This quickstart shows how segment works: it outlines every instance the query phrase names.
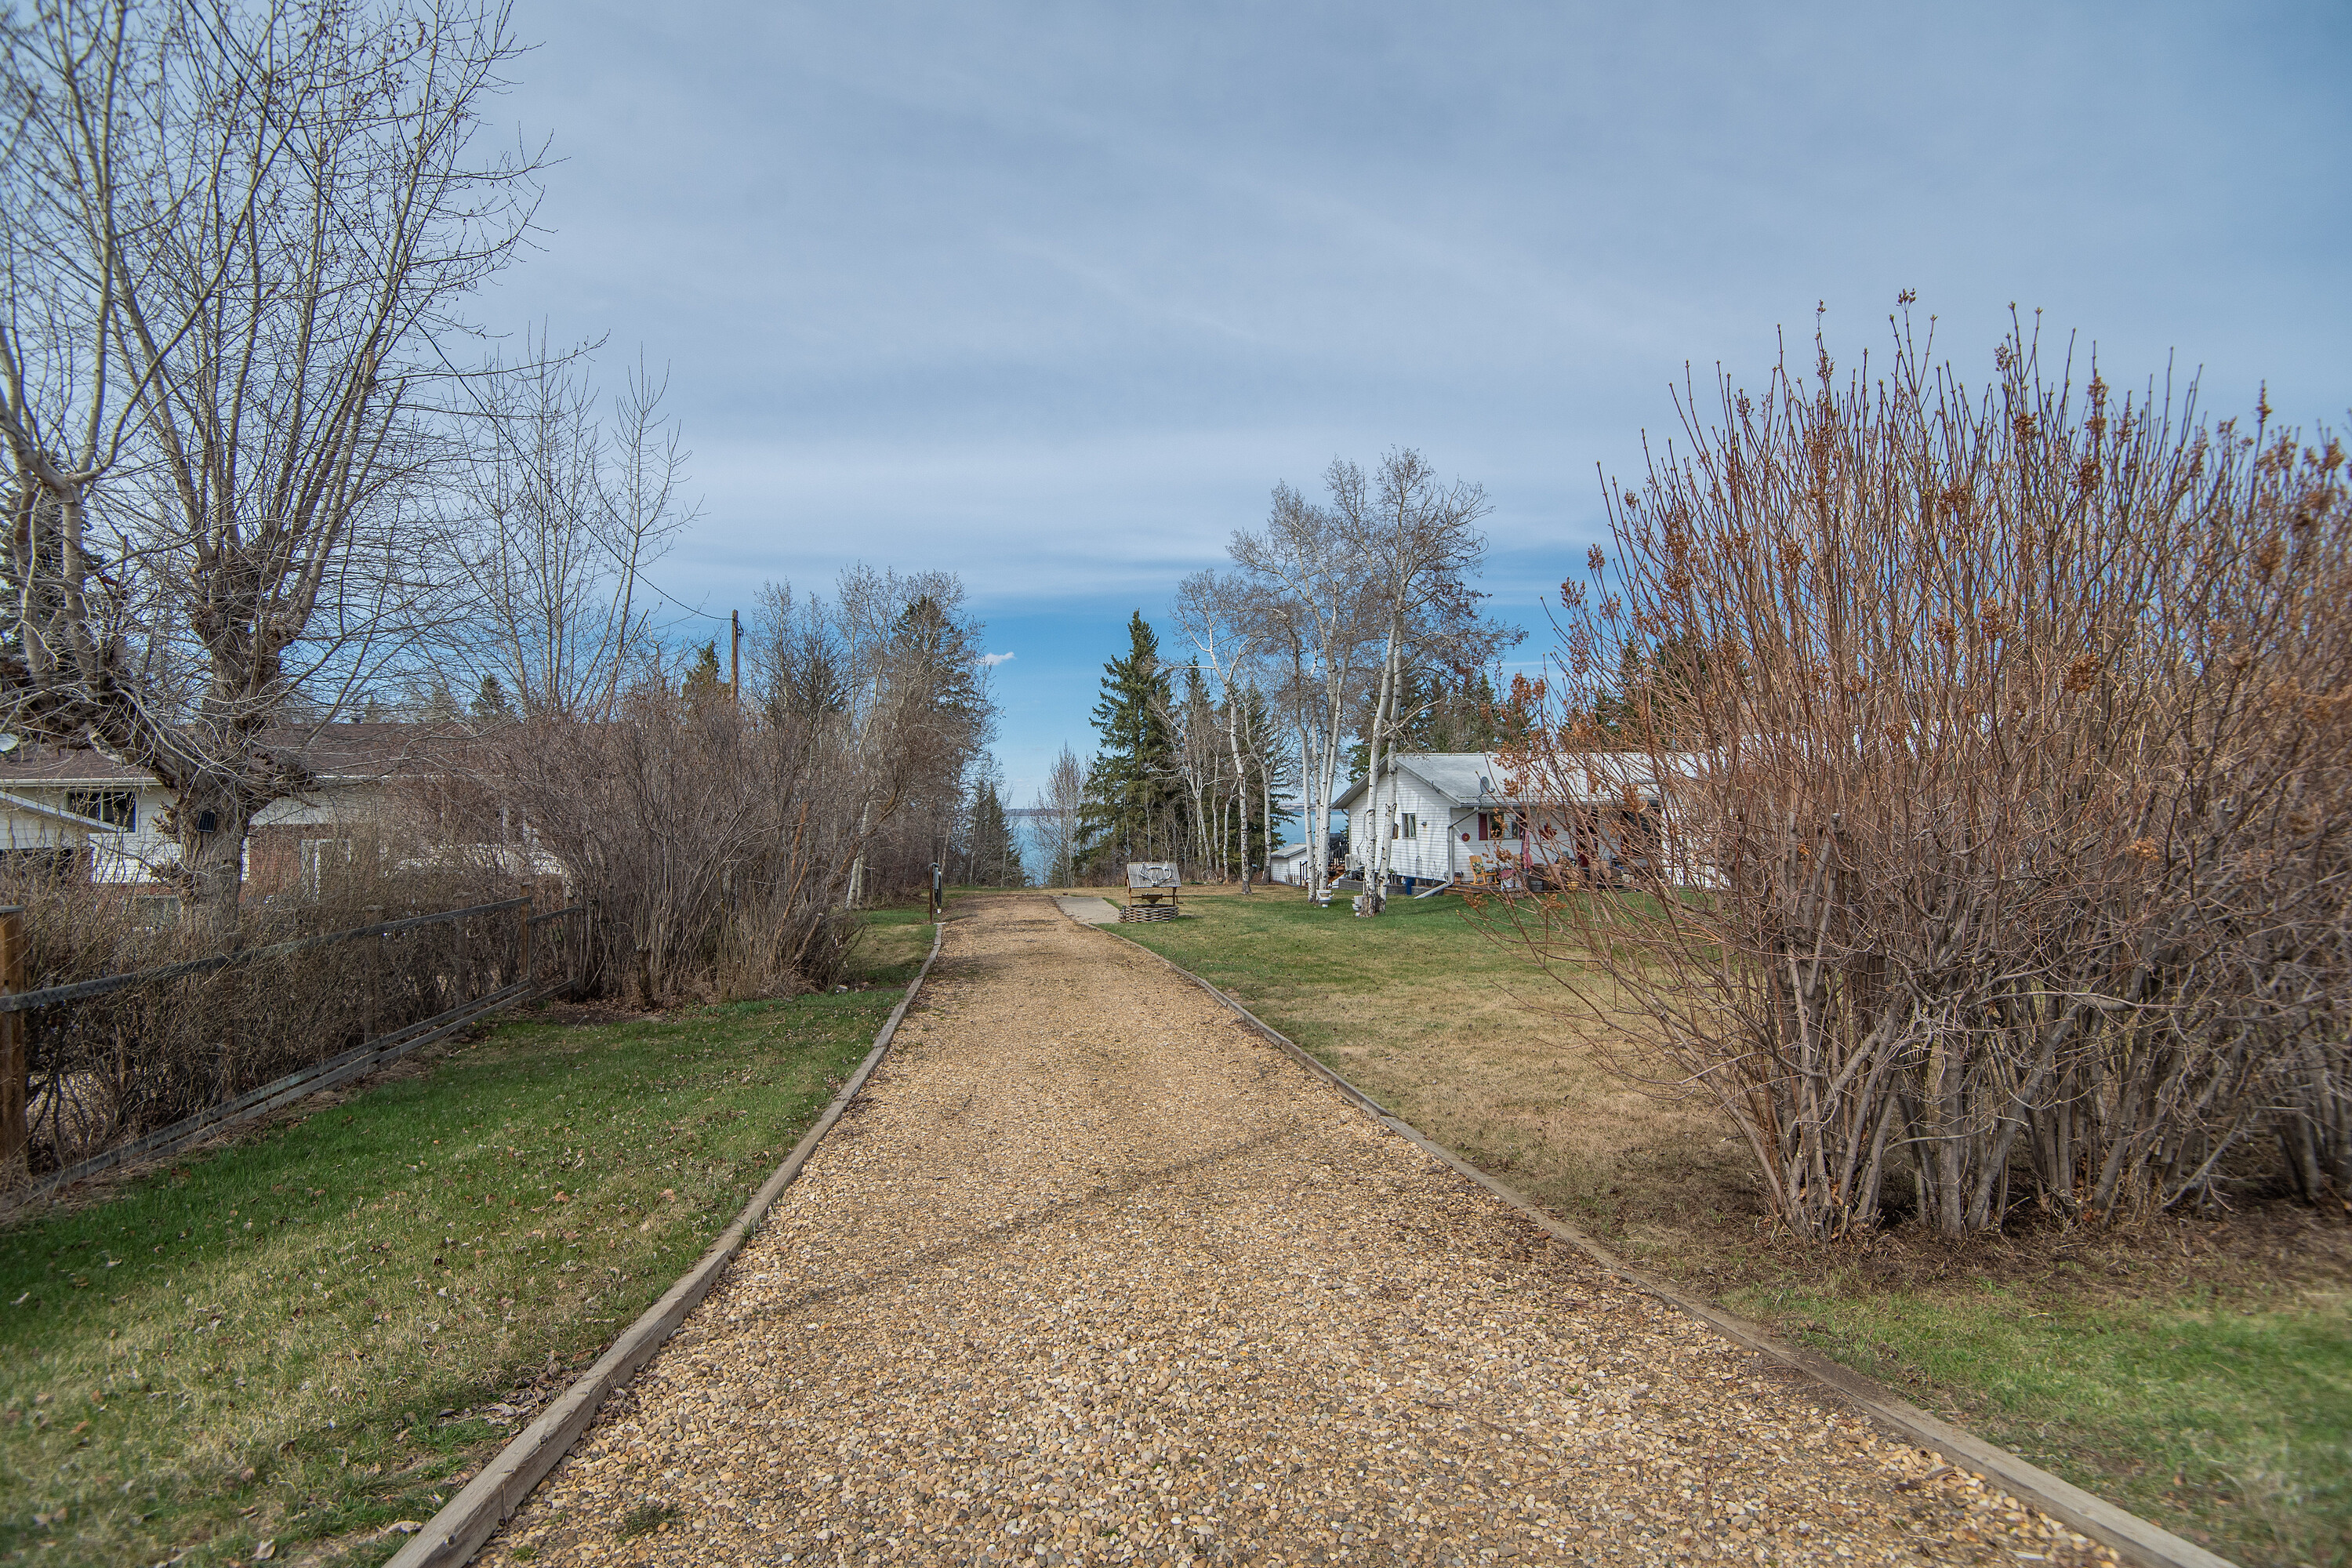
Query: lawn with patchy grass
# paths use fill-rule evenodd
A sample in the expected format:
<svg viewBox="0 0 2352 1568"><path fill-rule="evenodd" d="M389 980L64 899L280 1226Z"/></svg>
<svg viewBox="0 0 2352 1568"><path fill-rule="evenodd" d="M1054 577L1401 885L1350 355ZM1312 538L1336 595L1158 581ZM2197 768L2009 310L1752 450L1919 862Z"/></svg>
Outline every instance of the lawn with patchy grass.
<svg viewBox="0 0 2352 1568"><path fill-rule="evenodd" d="M2287 1205L2267 1205L2224 1223L2184 1218L2120 1234L2032 1227L2005 1238L1953 1245L1906 1227L1851 1247L1820 1247L1773 1232L1742 1146L1711 1108L1633 1089L1602 1068L1597 1047L1623 1051L1635 1042L1602 1038L1518 950L1490 940L1453 896L1394 901L1378 921L1313 907L1297 889L1186 892L1184 920L1117 929L1216 984L1426 1133L1645 1267L1895 1386L1910 1397L2092 1490L2247 1564L2352 1565L2352 1226Z"/></svg>
<svg viewBox="0 0 2352 1568"><path fill-rule="evenodd" d="M121 1187L89 1206L27 1217L0 1232L0 1554L62 1563L244 1563L264 1541L319 1562L377 1563L398 1547L395 1521L426 1520L467 1476L691 1265L795 1142L864 1055L929 945L920 910L881 912L854 951L850 991L611 1021L522 1020L450 1047L342 1100Z"/></svg>

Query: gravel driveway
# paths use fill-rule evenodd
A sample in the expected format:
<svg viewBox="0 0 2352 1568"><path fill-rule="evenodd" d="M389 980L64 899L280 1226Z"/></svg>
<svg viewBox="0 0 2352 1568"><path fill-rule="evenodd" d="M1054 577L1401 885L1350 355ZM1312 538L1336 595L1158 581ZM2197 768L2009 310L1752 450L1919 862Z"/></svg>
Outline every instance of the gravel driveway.
<svg viewBox="0 0 2352 1568"><path fill-rule="evenodd" d="M1731 1558L1766 1562L2096 1562L2108 1553L1890 1439L1669 1308L1625 1289L1359 1111L1189 985L1108 931L1077 928L1040 895L960 903L930 983L887 1064L710 1297L484 1552L487 1563L1474 1563Z"/></svg>

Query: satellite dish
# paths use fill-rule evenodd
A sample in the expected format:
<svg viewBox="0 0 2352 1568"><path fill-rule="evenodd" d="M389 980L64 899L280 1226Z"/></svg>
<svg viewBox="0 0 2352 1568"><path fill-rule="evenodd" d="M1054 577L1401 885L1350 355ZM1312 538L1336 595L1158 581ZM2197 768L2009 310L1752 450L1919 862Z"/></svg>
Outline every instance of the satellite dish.
<svg viewBox="0 0 2352 1568"><path fill-rule="evenodd" d="M1493 793L1493 786L1489 775L1480 774L1478 781L1481 793Z"/></svg>
<svg viewBox="0 0 2352 1568"><path fill-rule="evenodd" d="M0 755L13 752L19 745L19 738L12 733L0 733Z"/></svg>

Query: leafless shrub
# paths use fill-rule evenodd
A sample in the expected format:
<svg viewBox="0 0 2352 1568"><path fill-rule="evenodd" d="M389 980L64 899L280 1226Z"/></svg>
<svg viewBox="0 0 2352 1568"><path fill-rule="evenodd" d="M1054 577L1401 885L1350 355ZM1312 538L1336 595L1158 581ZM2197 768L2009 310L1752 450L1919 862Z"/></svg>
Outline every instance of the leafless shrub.
<svg viewBox="0 0 2352 1568"><path fill-rule="evenodd" d="M139 986L31 1013L28 1120L35 1174L181 1120L375 1037L440 1013L519 977L515 915L503 911L468 921L343 942ZM41 988L169 965L221 951L202 923L156 916L173 902L113 888L33 876L0 885L0 900L25 910L30 984ZM282 901L247 913L244 942L259 946L514 897L513 880L420 867L419 845L365 831L352 839L353 853L319 874L316 898Z"/></svg>
<svg viewBox="0 0 2352 1568"><path fill-rule="evenodd" d="M839 945L829 912L847 879L854 848L851 836L813 807L792 739L721 697L693 698L651 682L625 694L611 723L555 719L524 720L485 744L482 760L499 784L496 797L510 803L531 825L534 844L562 865L587 919L583 978L591 992L628 996L646 1006L690 995L786 994L828 977Z"/></svg>
<svg viewBox="0 0 2352 1568"><path fill-rule="evenodd" d="M1527 929L1564 982L1597 1009L1630 1009L1690 1085L1715 1098L1748 1138L1773 1207L1800 1231L1831 1236L1907 1204L1947 1234L1997 1226L2017 1201L2100 1222L2217 1199L2226 1168L2275 1136L2305 1193L2352 1193L2347 1095L2347 770L2352 755L2352 521L2337 442L2199 417L2194 405L2045 374L2021 330L2000 347L1994 383L1971 391L1903 328L1882 377L1838 376L1822 348L1809 378L1780 369L1759 398L1723 384L1710 414L1686 405L1684 449L1655 458L1639 489L1611 489L1614 563L1594 551L1590 581L1564 583L1547 725L1514 759L1528 794L1570 796L1608 749L1641 752L1661 779L1645 887L1551 897Z"/></svg>
<svg viewBox="0 0 2352 1568"><path fill-rule="evenodd" d="M475 816L473 826L444 826L448 837L486 839L529 824L528 849L558 863L587 915L583 972L589 989L655 1005L687 996L788 994L832 981L852 928L843 913L862 899L920 887L961 816L963 785L990 723L976 626L960 615L961 587L943 574L908 578L857 572L832 602L772 591L746 659L745 689L739 694L714 679L656 668L625 692L609 721L530 717L484 736L457 774L445 816Z"/></svg>

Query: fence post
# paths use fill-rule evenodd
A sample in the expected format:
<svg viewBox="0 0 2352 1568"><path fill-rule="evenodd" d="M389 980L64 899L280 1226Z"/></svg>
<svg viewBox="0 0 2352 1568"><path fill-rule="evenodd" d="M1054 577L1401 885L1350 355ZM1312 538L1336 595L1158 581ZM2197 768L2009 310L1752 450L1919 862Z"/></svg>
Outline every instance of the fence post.
<svg viewBox="0 0 2352 1568"><path fill-rule="evenodd" d="M368 941L364 949L367 958L366 993L362 1037L362 1042L375 1038L382 980L383 938L379 935ZM363 906L364 923L370 925L380 923L384 906Z"/></svg>
<svg viewBox="0 0 2352 1568"><path fill-rule="evenodd" d="M0 1013L0 1183L15 1175L19 1168L28 1165L27 1105L29 1069L29 1016L23 1012ZM21 906L0 907L0 994L14 995L26 989L27 952Z"/></svg>
<svg viewBox="0 0 2352 1568"><path fill-rule="evenodd" d="M519 941L519 980L527 986L533 978L533 940L531 921L534 900L527 892L517 913L517 926Z"/></svg>

